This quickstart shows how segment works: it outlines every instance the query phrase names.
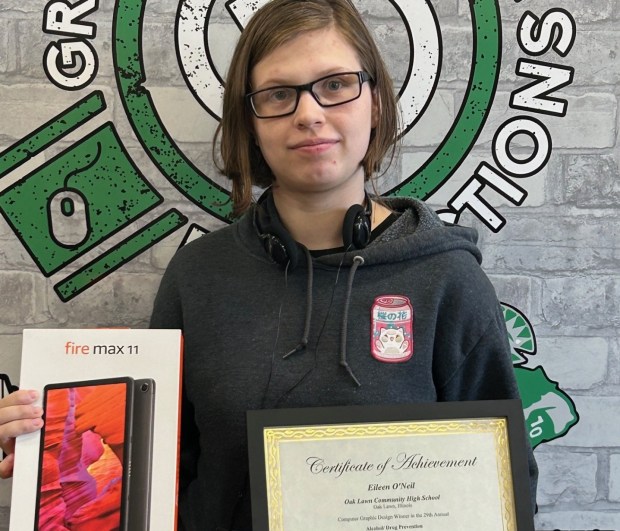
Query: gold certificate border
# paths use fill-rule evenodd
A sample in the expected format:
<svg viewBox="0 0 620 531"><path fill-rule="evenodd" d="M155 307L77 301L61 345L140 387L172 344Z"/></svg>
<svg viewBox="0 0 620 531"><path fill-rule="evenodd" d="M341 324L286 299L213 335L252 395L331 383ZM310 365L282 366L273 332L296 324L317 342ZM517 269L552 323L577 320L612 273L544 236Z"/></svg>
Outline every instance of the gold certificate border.
<svg viewBox="0 0 620 531"><path fill-rule="evenodd" d="M427 421L387 422L383 423L365 423L292 427L264 428L263 432L265 456L265 466L267 485L267 498L270 531L284 531L281 475L280 444L284 442L315 441L396 437L406 437L490 433L494 435L495 448L501 506L504 531L517 531L516 522L512 472L511 468L507 418L491 418Z"/></svg>

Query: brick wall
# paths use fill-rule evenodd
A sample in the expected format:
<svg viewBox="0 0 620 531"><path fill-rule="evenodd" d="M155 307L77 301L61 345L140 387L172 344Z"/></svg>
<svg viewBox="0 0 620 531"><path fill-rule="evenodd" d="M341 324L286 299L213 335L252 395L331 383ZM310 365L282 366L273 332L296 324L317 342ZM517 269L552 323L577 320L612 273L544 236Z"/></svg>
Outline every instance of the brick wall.
<svg viewBox="0 0 620 531"><path fill-rule="evenodd" d="M520 207L487 188L485 198L506 218L506 226L495 234L469 213L460 222L479 227L485 268L497 288L500 299L524 311L534 327L538 341L536 361L573 398L580 416L579 422L565 437L540 446L536 452L540 468L538 529L620 529L620 341L617 334L620 323L620 163L618 101L620 94L620 0L562 1L543 0L523 2L500 0L504 41L501 73L492 110L476 145L451 181L428 200L441 208L481 161L491 161L492 135L509 118L519 113L509 107L510 92L526 83L515 74L517 59L528 57L516 41L516 26L527 9L539 16L557 6L572 14L578 26L574 46L565 58L550 52L538 59L574 68L574 81L559 92L568 103L567 116L536 116L547 125L554 145L548 164L537 175L517 180L529 195ZM177 207L195 223L212 230L222 224L182 197L145 155L130 127L117 95L112 60L112 0L101 0L98 10L85 18L97 24L97 36L91 41L101 63L94 83L78 92L63 90L50 83L41 67L45 46L56 38L41 32L43 3L32 0L3 0L0 4L0 151L4 150L96 88L103 91L108 107L88 128L111 119L131 156L169 205ZM63 304L52 289L61 274L45 278L5 220L0 218L0 370L18 381L22 328L31 327L145 326L160 276L183 236L182 230L148 250L76 298ZM179 72L174 51L173 27L177 6L172 0L147 1L143 58L158 111L181 148L201 168L212 168L209 142L216 122L193 100ZM437 93L425 116L405 139L395 169L405 179L429 157L455 118L467 84L471 62L471 20L469 4L466 0L432 0L442 31L444 68ZM389 2L356 0L373 29L398 86L406 73L403 55L408 46L397 12ZM81 138L78 131L61 140L0 180L0 191ZM224 37L235 34L236 29L217 0L212 32L222 37L213 47L214 59L223 70L232 45ZM7 528L11 486L9 481L0 484L0 531ZM395 184L394 177L378 183L385 191Z"/></svg>

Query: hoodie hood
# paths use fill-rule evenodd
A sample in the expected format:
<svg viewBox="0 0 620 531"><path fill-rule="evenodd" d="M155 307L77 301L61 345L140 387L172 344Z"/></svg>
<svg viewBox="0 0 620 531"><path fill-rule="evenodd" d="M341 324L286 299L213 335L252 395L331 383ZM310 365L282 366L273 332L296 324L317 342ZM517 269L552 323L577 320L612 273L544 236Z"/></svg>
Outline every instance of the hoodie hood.
<svg viewBox="0 0 620 531"><path fill-rule="evenodd" d="M439 219L436 213L420 201L411 199L389 198L383 201L392 211L399 213L398 218L382 233L365 248L348 251L340 251L312 258L308 249L300 245L299 250L305 257L305 271L307 286L304 325L304 331L297 345L284 356L286 358L304 351L308 345L313 313L313 282L315 269L346 269L346 292L342 306L339 354L339 362L346 370L355 384L361 387L361 383L348 363L347 351L349 311L354 289L353 285L357 270L361 267L365 269L369 267L423 259L433 255L457 250L466 251L472 254L477 262L481 262L481 254L476 246L477 234L475 230L446 224ZM253 211L241 221L240 235L245 235L245 244L252 249L257 240L257 226L253 221ZM257 257L262 260L269 259L265 249L261 249ZM284 270L285 284L290 270L287 266ZM248 224L253 230L253 234L248 232Z"/></svg>
<svg viewBox="0 0 620 531"><path fill-rule="evenodd" d="M364 249L338 252L313 258L313 267L351 267L355 257L362 257L365 267L381 264L405 261L454 250L467 250L481 263L481 254L476 245L478 234L474 229L448 224L442 221L432 209L419 200L404 198L381 198L382 202L390 209L400 214L399 218L384 232ZM251 249L257 249L257 241L255 229L251 223L245 223L247 229L240 232L246 245ZM270 260L261 246L258 254L266 260ZM251 225L252 232L247 232L248 225ZM251 220L253 211L248 214Z"/></svg>

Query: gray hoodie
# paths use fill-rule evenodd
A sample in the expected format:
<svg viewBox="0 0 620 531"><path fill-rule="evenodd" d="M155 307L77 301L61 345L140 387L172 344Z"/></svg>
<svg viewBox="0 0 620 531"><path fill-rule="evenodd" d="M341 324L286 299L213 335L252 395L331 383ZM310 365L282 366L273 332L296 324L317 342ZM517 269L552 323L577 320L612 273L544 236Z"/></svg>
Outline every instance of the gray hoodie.
<svg viewBox="0 0 620 531"><path fill-rule="evenodd" d="M257 234L252 211L233 224L190 243L177 252L166 271L157 296L151 322L152 328L182 328L185 340L183 413L179 508L181 529L188 531L251 529L249 488L247 482L246 410L262 408L356 405L515 398L519 396L509 352L507 332L495 291L479 265L481 259L473 229L446 225L422 202L406 199L386 199L389 208L400 213L399 218L364 249L310 258L306 251L295 270L285 270L270 259ZM530 451L530 474L534 498L537 470ZM284 359L285 355L307 340L307 345Z"/></svg>

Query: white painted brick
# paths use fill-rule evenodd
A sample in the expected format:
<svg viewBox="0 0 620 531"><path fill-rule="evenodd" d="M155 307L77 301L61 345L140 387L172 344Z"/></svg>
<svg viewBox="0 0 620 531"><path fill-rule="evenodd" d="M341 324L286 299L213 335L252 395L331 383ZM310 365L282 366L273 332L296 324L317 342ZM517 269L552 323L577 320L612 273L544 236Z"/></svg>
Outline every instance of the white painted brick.
<svg viewBox="0 0 620 531"><path fill-rule="evenodd" d="M141 328L146 326L152 310L152 305L155 293L160 281L160 274L124 274L121 270L99 281L87 291L65 303L61 302L55 293L49 292L49 310L53 319L67 328L120 326Z"/></svg>
<svg viewBox="0 0 620 531"><path fill-rule="evenodd" d="M76 101L75 95L70 93L61 91L53 85L25 85L0 86L0 114L3 118L1 126L3 134L10 135L14 138L19 139L28 134L56 115L64 111Z"/></svg>
<svg viewBox="0 0 620 531"><path fill-rule="evenodd" d="M10 52L9 40L13 38L12 31L12 26L10 21L0 19L0 73L8 72L7 71L12 60L13 59L9 56Z"/></svg>
<svg viewBox="0 0 620 531"><path fill-rule="evenodd" d="M619 291L620 285L620 277L606 276L580 276L572 277L551 278L544 281L543 286L543 292L542 309L548 323L556 327L575 327L576 329L608 327L614 329L620 324Z"/></svg>
<svg viewBox="0 0 620 531"><path fill-rule="evenodd" d="M535 365L542 365L550 376L559 383L562 389L569 389L586 390L606 382L608 365L609 346L606 340L602 338L574 337L567 338L563 337L549 338L550 337L538 338L538 352L530 361Z"/></svg>
<svg viewBox="0 0 620 531"><path fill-rule="evenodd" d="M531 79L519 76L516 71L518 59L540 61L563 68L574 68L573 86L612 85L617 83L620 76L616 57L619 51L616 32L595 30L591 31L584 30L581 20L577 20L578 29L574 45L566 57L561 57L552 50L541 56L532 57L525 51L520 48L516 39L516 33L509 35L504 41L500 81L520 84L529 84ZM513 29L516 32L516 24Z"/></svg>
<svg viewBox="0 0 620 531"><path fill-rule="evenodd" d="M178 9L178 5L168 0L150 0L146 6L146 11L149 16L159 15L163 15L174 16Z"/></svg>
<svg viewBox="0 0 620 531"><path fill-rule="evenodd" d="M560 93L553 95L568 101L566 117L543 115L526 111L514 110L509 108L509 94L502 92L496 95L492 109L484 129L479 138L478 144L491 141L496 131L510 118L521 116L529 118L534 118L542 122L550 134L554 151L563 148L607 148L615 146L617 112L618 106L617 98L613 94L591 93L579 96L570 95L566 93ZM525 135L518 135L514 140L516 147L521 141L520 137Z"/></svg>
<svg viewBox="0 0 620 531"><path fill-rule="evenodd" d="M502 276L490 274L488 275L496 291L498 299L502 302L509 304L521 310L529 319L532 313L531 303L533 286L530 278L523 276ZM487 269L484 260L483 265L485 270Z"/></svg>
<svg viewBox="0 0 620 531"><path fill-rule="evenodd" d="M150 87L150 91L158 113L164 125L176 142L208 142L212 140L217 124L208 114L206 110L200 105L186 88L168 87Z"/></svg>
<svg viewBox="0 0 620 531"><path fill-rule="evenodd" d="M531 245L541 249L544 245L573 248L585 243L589 248L613 249L617 248L620 242L609 236L614 227L620 226L620 214L617 216L612 213L599 216L589 215L581 213L577 215L571 212L561 215L539 213L533 217L530 213L522 213L517 209L510 212L510 220L498 235L490 234L486 238L490 243L512 242L518 245Z"/></svg>
<svg viewBox="0 0 620 531"><path fill-rule="evenodd" d="M601 396L578 396L571 394L580 418L577 424L563 437L544 444L552 446L560 446L584 448L620 448L620 424L617 420L620 409L620 397L616 396L605 397Z"/></svg>
<svg viewBox="0 0 620 531"><path fill-rule="evenodd" d="M57 115L64 112L78 101L95 90L102 90L109 109L103 112L108 116L113 112L113 104L111 96L114 89L98 86L91 86L87 92L77 94L73 92L64 91L50 84L17 84L15 85L0 85L0 115L3 119L0 123L0 133L18 140L32 132ZM75 139L85 134L83 130L79 129L66 138ZM87 127L94 127L102 118L89 122Z"/></svg>
<svg viewBox="0 0 620 531"><path fill-rule="evenodd" d="M9 531L9 519L10 507L4 507L0 504L0 531ZM11 493L10 495L11 489L11 480L7 480L4 484L0 484L0 489L7 491L7 496L10 500Z"/></svg>
<svg viewBox="0 0 620 531"><path fill-rule="evenodd" d="M484 255L485 265L494 271L500 271L510 273L528 273L573 274L577 273L590 274L597 272L611 272L615 271L616 251L612 248L606 249L583 247L583 243L576 247L548 245L544 247L537 247L530 245L515 245L510 243L506 245L486 245Z"/></svg>
<svg viewBox="0 0 620 531"><path fill-rule="evenodd" d="M509 22L504 24L504 31L508 38L512 37L512 32L516 31L516 22L512 24L513 21L518 21L526 10L531 10L537 17L542 17L546 11L552 8L561 7L570 13L576 21L578 26L590 22L602 21L611 19L613 12L613 0L599 0L595 2L589 2L585 3L580 0L564 0L559 4L553 2L534 5L512 2L501 3L501 10L502 20ZM459 13L464 15L469 13L468 2L462 1L459 4Z"/></svg>
<svg viewBox="0 0 620 531"><path fill-rule="evenodd" d="M215 166L212 155L213 151L211 142L207 143L185 143L180 146L183 152L195 165L199 170L217 184L226 190L230 191L232 187L231 180L220 172ZM216 157L220 156L216 151ZM215 124L213 124L213 131L215 128ZM210 126L210 124L204 124Z"/></svg>
<svg viewBox="0 0 620 531"><path fill-rule="evenodd" d="M610 341L610 345L611 351L610 350L609 373L609 380L611 384L616 385L620 385L620 337L615 337Z"/></svg>
<svg viewBox="0 0 620 531"><path fill-rule="evenodd" d="M118 300L123 302L115 305L115 311L117 315L122 321L135 328L143 328L147 327L153 307L153 303L160 281L161 276L157 274L148 274L132 275L120 273L113 277L114 293Z"/></svg>
<svg viewBox="0 0 620 531"><path fill-rule="evenodd" d="M378 24L373 27L373 36L378 47L384 58L385 63L392 78L396 89L400 89L402 82L405 78L409 61L410 50L406 32L403 25L398 24ZM395 50L399 50L401 53L389 53Z"/></svg>
<svg viewBox="0 0 620 531"><path fill-rule="evenodd" d="M586 507L582 510L560 510L552 512L539 513L535 518L535 527L537 531L550 530L586 530L617 531L620 527L620 512L613 509L609 511L600 511L593 507L589 511Z"/></svg>
<svg viewBox="0 0 620 531"><path fill-rule="evenodd" d="M1 5L0 14L8 16L6 12L16 12L20 14L41 14L41 6L36 4L36 2L25 2L22 0L3 0Z"/></svg>
<svg viewBox="0 0 620 531"><path fill-rule="evenodd" d="M443 61L441 77L442 83L456 81L469 81L472 63L472 33L471 28L466 28L454 27L444 24L441 29L442 33Z"/></svg>
<svg viewBox="0 0 620 531"><path fill-rule="evenodd" d="M173 23L167 24L145 22L143 32L143 59L147 80L147 86L152 81L156 84L162 83L160 81L166 80L171 84L185 87L185 83L182 77L176 55L176 47Z"/></svg>
<svg viewBox="0 0 620 531"><path fill-rule="evenodd" d="M367 24L372 24L373 17L390 18L394 18L398 19L399 15L391 4L391 2L379 2L376 0L354 0L353 2L362 15ZM433 0L432 7L438 16L453 15L458 12L457 5L457 0Z"/></svg>
<svg viewBox="0 0 620 531"><path fill-rule="evenodd" d="M3 176L0 180L0 193L18 181L44 164L47 158L46 156L46 152L44 151L26 161ZM2 229L0 229L0 234L2 234Z"/></svg>
<svg viewBox="0 0 620 531"><path fill-rule="evenodd" d="M568 57L568 64L575 67L575 85L614 85L620 83L620 70L619 66L620 42L617 31L586 30L579 32L575 45L578 49L576 54L571 53Z"/></svg>
<svg viewBox="0 0 620 531"><path fill-rule="evenodd" d="M0 335L0 372L7 374L13 384L19 385L20 378L19 378L21 362L21 349L22 335ZM2 480L0 483L0 507L9 506L11 501L12 480ZM0 531L2 528L4 515L0 514ZM8 527L8 518L5 523Z"/></svg>
<svg viewBox="0 0 620 531"><path fill-rule="evenodd" d="M166 268L169 262L172 257L176 252L178 248L178 241L176 245L170 244L167 241L165 244L159 245L154 248L151 257L151 263L153 267L162 270Z"/></svg>
<svg viewBox="0 0 620 531"><path fill-rule="evenodd" d="M65 37L57 35L45 34L42 29L41 18L35 21L31 20L23 20L18 22L18 33L17 44L19 49L20 73L26 76L35 78L41 82L46 82L47 78L43 68L43 63L46 47L52 42L57 42ZM99 61L100 72L98 76L105 75L112 76L112 63L109 59L112 41L111 18L110 13L98 13L89 15L85 20L95 23L97 27L97 32L94 39L89 39L89 42L94 49ZM39 12L43 13L43 5Z"/></svg>
<svg viewBox="0 0 620 531"><path fill-rule="evenodd" d="M540 513L536 518L536 529L620 529L620 432L616 422L620 401L619 396L594 396L603 392L614 393L620 380L620 343L611 337L618 331L618 236L620 202L617 139L617 92L613 85L620 82L618 63L620 0L566 0L554 3L501 1L504 49L498 95L477 145L454 177L428 203L445 203L481 160L490 160L490 140L499 126L516 114L530 114L548 125L555 148L549 165L537 175L517 182L529 192L524 207L514 207L499 194L485 196L508 220L500 234L493 234L468 213L462 220L480 228L485 270L489 271L500 299L525 311L539 337L539 354L531 359L541 363L562 388L588 395L574 397L581 419L568 435L536 451L541 465ZM66 326L145 325L162 271L182 234L182 230L68 303L61 303L32 263L4 220L0 220L0 335L0 364L17 363L17 345L22 326ZM45 44L58 37L44 36L41 30L42 4L31 0L0 0L0 135L2 149L64 110L95 86L76 93L60 90L47 80L40 65ZM152 89L157 109L182 151L206 173L211 172L209 143L216 123L194 100L181 77L174 52L173 25L177 4L166 0L147 1L144 47L147 88ZM552 52L539 59L575 68L575 81L559 95L569 100L567 117L557 118L508 109L509 90L528 83L513 72L517 59L527 57L515 40L516 23L527 9L539 15L556 5L574 14L580 32L569 56L562 59ZM394 161L397 174L407 178L428 155L434 145L453 116L471 69L471 29L467 21L470 3L463 0L433 0L441 24L444 48L441 95L453 95L453 103L435 101L425 118L432 126L418 128L406 138L403 160ZM406 37L391 1L356 0L373 29L397 85L404 76ZM210 226L219 224L185 200L148 160L130 130L118 97L109 97L108 105L125 146L129 146L138 165L172 206ZM96 84L112 96L116 90L111 58L111 12L115 2L100 2L99 12L88 16L98 22L98 36L94 44L101 61ZM221 4L210 34L219 44L213 51L217 68L225 71L237 30ZM9 504L10 482L0 482L0 531L6 531L9 519L3 507ZM610 447L608 499L599 498L607 491L594 452L606 453ZM83 131L48 151L50 156L79 136ZM579 448L570 454L562 446ZM1 179L0 190L10 181Z"/></svg>
<svg viewBox="0 0 620 531"><path fill-rule="evenodd" d="M7 374L13 384L18 385L20 380L21 356L21 352L22 338L21 334L0 334L0 372Z"/></svg>
<svg viewBox="0 0 620 531"><path fill-rule="evenodd" d="M15 326L22 326L34 325L42 319L41 310L44 306L44 283L41 278L40 274L34 273L11 272L3 271L0 275L0 325Z"/></svg>
<svg viewBox="0 0 620 531"><path fill-rule="evenodd" d="M618 205L620 201L620 171L617 160L611 155L582 155L568 157L567 170L565 178L566 186L566 200L575 204L580 207L613 207ZM620 245L620 230L617 225L609 227L606 236Z"/></svg>
<svg viewBox="0 0 620 531"><path fill-rule="evenodd" d="M508 184L513 184L526 190L527 196L521 205L517 206L501 194L495 191L486 184L480 195L505 218L508 213L506 207L519 208L542 206L545 202L545 189L548 172L547 167L542 168L540 172L528 178L514 178L506 175L497 168L490 149L486 150L483 148L469 154L457 170L444 185L435 192L427 201L431 205L444 208L461 187L468 181L482 162L486 162L490 166L506 177ZM402 155L403 179L408 177L420 168L431 154L414 152ZM484 179L478 179L484 183Z"/></svg>
<svg viewBox="0 0 620 531"><path fill-rule="evenodd" d="M445 139L455 119L455 112L452 94L447 91L437 91L430 103L427 109L409 133L403 138L402 142L403 146L407 147L416 146L414 147L435 146Z"/></svg>
<svg viewBox="0 0 620 531"><path fill-rule="evenodd" d="M610 468L609 491L609 502L620 502L620 454L615 453L610 456Z"/></svg>
<svg viewBox="0 0 620 531"><path fill-rule="evenodd" d="M43 67L43 59L46 47L50 42L59 40L57 37L47 36L43 33L40 21L37 25L31 20L23 20L18 22L17 29L17 43L20 68L20 74L29 77L38 78L39 82L46 82L47 80Z"/></svg>
<svg viewBox="0 0 620 531"><path fill-rule="evenodd" d="M586 23L600 21L611 20L613 12L613 0L600 0L597 2L584 3L579 0L564 0L560 6L569 12L576 21L578 29ZM546 10L542 7L536 11L537 16L542 16ZM512 5L502 11L503 14L511 10ZM549 7L555 7L557 4L550 4Z"/></svg>
<svg viewBox="0 0 620 531"><path fill-rule="evenodd" d="M224 80L226 77L231 58L236 44L240 35L239 28L228 19L226 23L211 23L209 26L209 43L211 56L211 60L219 76Z"/></svg>
<svg viewBox="0 0 620 531"><path fill-rule="evenodd" d="M539 482L537 492L537 502L539 506L552 505L560 503L588 504L594 501L597 493L596 482L597 456L593 454L558 452L540 452L535 455L539 469Z"/></svg>
<svg viewBox="0 0 620 531"><path fill-rule="evenodd" d="M566 97L568 104L566 117L560 118L555 117L547 122L543 120L548 125L555 149L562 148L572 149L577 148L610 148L616 145L616 133L618 113L618 100L613 94L603 94L589 93L578 97L570 96Z"/></svg>

